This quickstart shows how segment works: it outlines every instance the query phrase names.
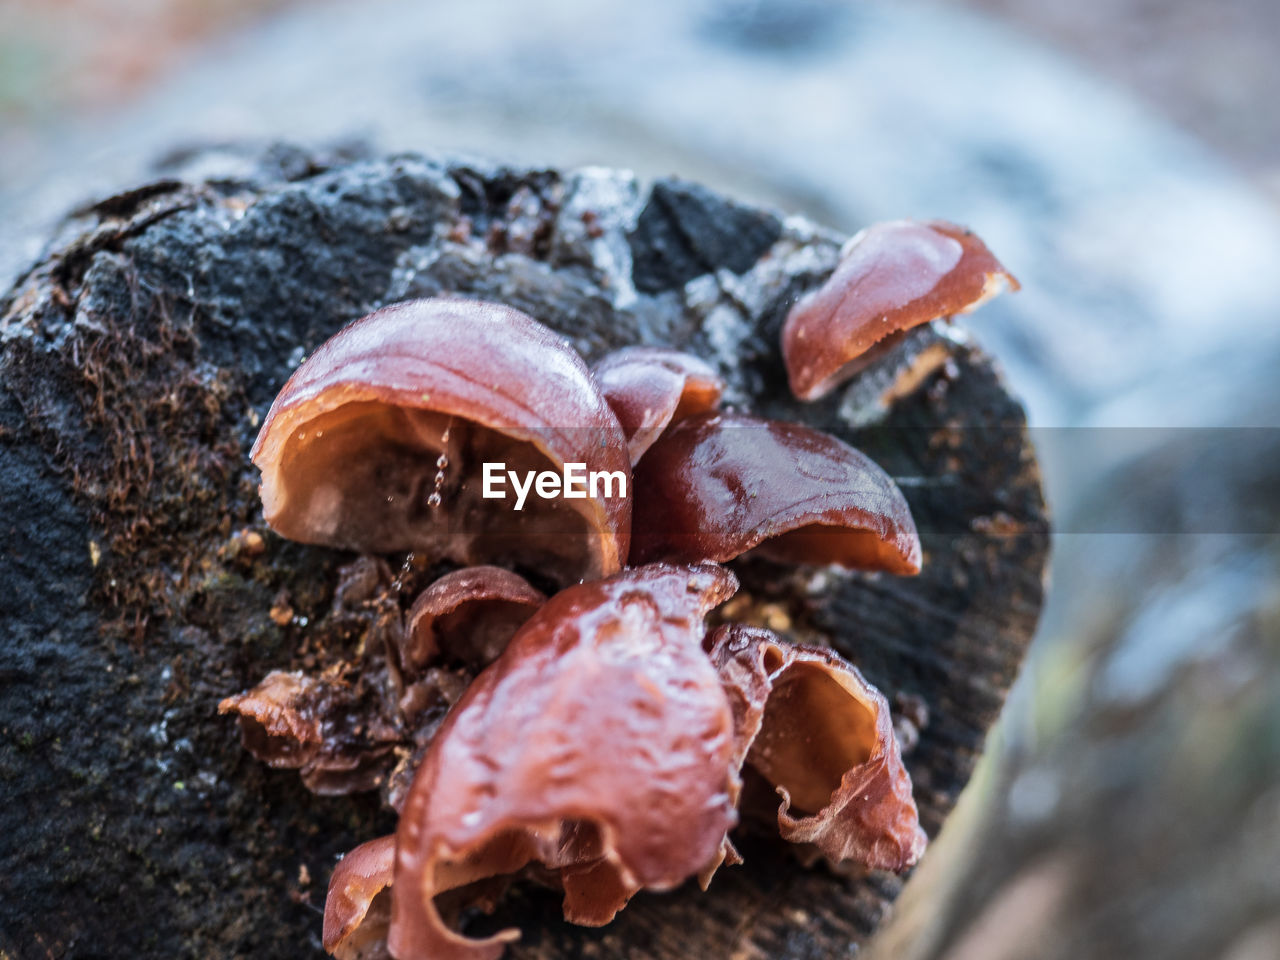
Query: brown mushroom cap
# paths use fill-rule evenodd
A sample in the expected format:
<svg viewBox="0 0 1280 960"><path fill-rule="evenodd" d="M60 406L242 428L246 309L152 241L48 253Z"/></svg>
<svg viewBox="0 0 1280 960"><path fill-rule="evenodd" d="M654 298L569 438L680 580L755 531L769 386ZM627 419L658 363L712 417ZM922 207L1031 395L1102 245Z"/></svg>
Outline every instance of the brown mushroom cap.
<svg viewBox="0 0 1280 960"><path fill-rule="evenodd" d="M595 925L608 922L638 888L669 889L697 872L715 857L736 816L731 805L733 720L719 677L702 649L704 614L736 590L734 575L716 566L656 566L628 569L609 579L570 587L550 599L516 634L501 657L478 677L448 717L418 770L400 818L389 946L398 960L495 959L518 931L509 930L484 940L471 940L444 926L434 900L439 893L537 861L557 873L565 891L564 910L572 922Z"/></svg>
<svg viewBox="0 0 1280 960"><path fill-rule="evenodd" d="M627 438L630 457L633 466L671 422L717 407L724 386L723 380L708 364L696 357L670 348L652 347L627 347L606 355L593 368L594 375L606 400L616 415Z"/></svg>
<svg viewBox="0 0 1280 960"><path fill-rule="evenodd" d="M345 684L296 672L271 671L253 690L221 700L218 713L238 715L243 747L271 767L298 770L306 787L319 795L340 795L375 789L384 781L391 764L391 753L403 736L393 719L379 715L376 703L362 702L354 688Z"/></svg>
<svg viewBox="0 0 1280 960"><path fill-rule="evenodd" d="M322 940L324 949L340 960L370 960L378 956L386 937L390 919L390 887L393 877L395 854L395 835L391 834L362 844L348 853L336 866L330 880L325 904Z"/></svg>
<svg viewBox="0 0 1280 960"><path fill-rule="evenodd" d="M272 671L252 690L223 699L219 704L218 714L234 713L240 718L243 746L261 760L274 767L289 769L300 767L312 759L323 741L322 716L324 711L319 708L322 687L317 681L298 672Z"/></svg>
<svg viewBox="0 0 1280 960"><path fill-rule="evenodd" d="M655 443L635 470L637 495L632 561L725 562L754 548L779 560L914 574L920 570L921 548L908 505L892 479L863 454L834 437L803 426L726 412L696 415L675 425Z"/></svg>
<svg viewBox="0 0 1280 960"><path fill-rule="evenodd" d="M709 639L711 658L720 672L734 713L736 758L759 772L783 799L776 814L779 831L786 840L811 845L834 862L852 860L866 867L901 872L917 862L927 842L912 795L911 781L900 756L887 701L855 668L830 650L789 644L765 629L729 624L718 628Z"/></svg>
<svg viewBox="0 0 1280 960"><path fill-rule="evenodd" d="M486 666L498 657L516 631L546 601L546 596L513 571L482 565L459 570L439 578L418 596L410 610L401 659L404 670L415 674L442 652L479 666Z"/></svg>
<svg viewBox="0 0 1280 960"><path fill-rule="evenodd" d="M1018 283L972 231L943 221L921 222L901 220L873 225L854 236L845 246L839 264L824 285L801 299L790 311L782 331L782 349L793 394L801 400L813 401L823 396L858 371L858 358L883 339L934 319L972 311L1007 287L1018 289Z"/></svg>
<svg viewBox="0 0 1280 960"><path fill-rule="evenodd" d="M561 472L566 463L586 463L586 471L630 472L622 430L581 359L553 332L519 311L501 305L460 299L432 299L393 304L351 324L330 338L290 377L268 413L251 455L262 471L261 495L268 524L289 539L368 552L415 550L467 564L497 557L540 567L564 583L617 571L627 554L631 500L623 497L550 498L530 495L521 512L514 511L508 483L508 500L482 499L481 463L504 462L509 470Z"/></svg>

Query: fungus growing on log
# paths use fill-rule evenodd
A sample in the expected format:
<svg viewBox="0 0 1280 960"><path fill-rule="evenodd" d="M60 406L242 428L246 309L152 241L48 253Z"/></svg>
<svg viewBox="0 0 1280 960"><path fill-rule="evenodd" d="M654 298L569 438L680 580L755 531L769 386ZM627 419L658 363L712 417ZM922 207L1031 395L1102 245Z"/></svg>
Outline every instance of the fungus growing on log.
<svg viewBox="0 0 1280 960"><path fill-rule="evenodd" d="M610 353L595 365L593 372L605 398L616 415L626 435L630 457L633 466L670 424L691 415L716 409L724 386L721 378L707 363L689 354L669 348L649 347L628 347Z"/></svg>
<svg viewBox="0 0 1280 960"><path fill-rule="evenodd" d="M734 575L714 565L751 551L776 560L915 574L921 564L919 539L901 491L873 462L838 439L800 425L714 411L724 384L702 361L670 349L634 348L607 355L592 376L570 348L524 314L492 304L437 299L400 304L377 312L336 334L285 384L254 447L267 519L287 537L376 553L410 549L464 564L490 559L539 567L561 581L607 575L629 560L640 565L545 596L512 570L483 564L449 572L422 591L403 622L384 561L358 560L340 582L335 611L368 594L396 709L385 730L349 706L356 696L342 683L279 673L220 707L240 714L246 746L274 765L301 767L310 784L363 770L354 739L375 737L379 761L395 748L400 762L369 767L365 788L386 784L388 801L401 815L390 868L387 838L357 849L335 874L326 913L325 946L342 958L387 948L399 960L497 957L516 930L472 941L446 923L448 910L535 864L563 890L565 918L587 926L607 923L638 889L664 890L696 875L705 887L722 862L741 862L727 835L737 818L744 764L778 788L780 832L835 859L900 871L915 862L924 843L882 697L840 658L745 630L704 646L703 615L737 590ZM484 503L492 463L610 470L636 463L635 488L620 496L530 500L530 513ZM441 721L439 661L482 670ZM632 499L639 534L628 558Z"/></svg>
<svg viewBox="0 0 1280 960"><path fill-rule="evenodd" d="M443 717L474 679L474 669L446 657L410 678L398 671L403 625L413 599L434 579L463 565L432 549L336 551L283 542L255 521L257 473L244 456L274 394L299 364L288 359L351 321L353 305L448 293L509 303L545 323L595 361L628 344L665 343L710 359L741 410L776 412L847 438L868 399L886 398L877 447L921 481L906 494L955 535L931 536L928 576L893 583L745 562L743 617L856 653L891 697L914 691L934 717L910 760L923 822L945 821L1020 661L1040 606L1047 520L1021 410L980 348L937 321L908 332L914 345L939 340L945 369L904 403L873 378L911 353L900 344L836 404L794 405L767 349L785 295L811 283L815 264L833 263L840 242L800 217L780 217L692 186L661 182L649 191L621 172L533 170L432 157L359 160L275 148L257 159L239 150L182 164L230 180L158 184L77 214L3 302L6 478L13 549L0 554L19 606L11 639L7 725L22 742L6 769L17 800L61 795L61 804L10 803L3 831L12 846L50 853L13 863L14 897L0 897L0 923L21 955L91 942L101 955L129 955L142 928L158 954L291 956L321 933L314 900L336 865L329 853L394 830L395 815ZM534 894L507 904L519 922L451 920L463 890L439 898L445 922L474 935L517 924L529 935L520 957L545 960L599 949L664 958L741 954L845 956L864 949L901 886L882 877L838 879L805 871L797 858L753 857L745 869L728 871L704 909L690 883L668 895L636 898L608 931L586 932L559 921L560 898ZM382 796L309 800L287 774L239 762L239 717L209 718L210 683L240 693L274 668L340 684L375 721L401 719ZM40 658L52 635L85 693L25 712L41 690ZM561 573L495 553L483 561L516 570L550 594ZM195 886L170 882L173 862L207 863ZM82 879L90 873L123 896L86 899ZM306 251L286 271L270 270L270 251ZM957 443L935 442L955 422L1002 428L966 430ZM50 764L40 745L57 732L66 762ZM764 827L776 833L777 796L765 788ZM62 845L88 822L102 843ZM139 763L137 744L149 743L159 764ZM748 765L752 801L764 778ZM429 474L440 454L426 449L423 467Z"/></svg>
<svg viewBox="0 0 1280 960"><path fill-rule="evenodd" d="M712 565L631 568L609 579L570 587L550 599L517 633L499 659L479 676L449 715L418 770L400 818L389 947L398 960L496 958L517 932L509 929L484 940L470 940L444 925L435 901L444 892L538 862L559 876L567 919L585 925L606 924L638 889L670 889L715 860L726 832L734 824L733 717L717 674L702 648L704 613L733 594L737 582L730 572Z"/></svg>
<svg viewBox="0 0 1280 960"><path fill-rule="evenodd" d="M401 659L403 669L415 674L441 654L479 668L486 666L498 657L514 633L546 601L546 596L513 571L492 566L476 566L462 569L441 577L420 594L410 609Z"/></svg>
<svg viewBox="0 0 1280 960"><path fill-rule="evenodd" d="M261 494L267 523L288 539L374 553L409 550L466 564L497 558L538 567L561 582L606 575L620 568L629 550L630 500L624 497L530 498L524 511L483 497L480 476L483 462L500 462L522 471L562 470L567 463L584 463L587 470L630 475L622 430L580 357L555 334L525 314L503 305L460 299L432 299L393 304L351 324L330 338L290 377L271 407L251 453L262 472Z"/></svg>
<svg viewBox="0 0 1280 960"><path fill-rule="evenodd" d="M860 370L870 349L889 347L905 330L936 319L971 312L1006 288L1018 289L1018 283L973 232L943 221L919 222L904 220L876 224L858 233L846 244L834 272L821 287L802 298L789 312L782 331L782 350L793 394L803 401L818 400Z"/></svg>
<svg viewBox="0 0 1280 960"><path fill-rule="evenodd" d="M855 668L829 649L791 645L765 629L726 623L707 638L711 658L719 671L734 713L736 759L758 772L782 799L777 811L778 830L785 840L810 846L833 862L852 861L866 868L901 872L917 862L928 840L919 825L910 779L902 762L886 700Z"/></svg>
<svg viewBox="0 0 1280 960"><path fill-rule="evenodd" d="M921 547L908 505L893 480L868 457L834 437L800 425L726 412L701 414L678 423L658 440L637 467L636 484L646 492L636 503L633 561L726 562L748 551L786 562L839 565L849 568L915 574L921 566Z"/></svg>

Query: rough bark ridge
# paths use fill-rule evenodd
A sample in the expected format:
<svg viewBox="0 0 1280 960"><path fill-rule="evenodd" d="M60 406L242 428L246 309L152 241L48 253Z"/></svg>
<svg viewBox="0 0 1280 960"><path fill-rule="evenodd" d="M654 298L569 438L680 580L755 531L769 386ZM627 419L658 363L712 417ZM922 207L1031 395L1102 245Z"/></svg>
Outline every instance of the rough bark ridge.
<svg viewBox="0 0 1280 960"><path fill-rule="evenodd" d="M342 163L279 147L223 178L172 176L80 211L0 305L0 599L6 626L0 657L0 862L0 956L297 956L318 954L323 891L336 855L392 828L376 797L315 798L290 771L269 771L242 751L232 721L214 716L218 700L255 682L270 668L302 667L359 638L328 628L338 568L351 557L283 542L263 529L247 450L273 394L302 356L345 323L389 301L449 291L507 302L559 330L590 360L623 343L675 344L707 358L728 379L728 403L829 429L861 447L901 481L924 536L926 571L916 579L854 577L783 581L743 568L747 605L809 637L827 636L918 723L922 700L929 718L908 758L925 829L935 835L965 782L1019 664L1040 610L1047 521L1021 411L984 355L961 337L928 336L948 357L881 418L868 411L866 382L809 406L790 400L776 340L789 303L832 269L840 237L673 180L644 191L625 173L515 170L407 156ZM517 922L526 932L512 957L834 956L847 954L872 933L901 886L895 877L844 878L796 864L777 842L745 838L746 866L723 870L710 890L639 897L609 928L588 931L562 922L555 894L521 886L485 926Z"/></svg>

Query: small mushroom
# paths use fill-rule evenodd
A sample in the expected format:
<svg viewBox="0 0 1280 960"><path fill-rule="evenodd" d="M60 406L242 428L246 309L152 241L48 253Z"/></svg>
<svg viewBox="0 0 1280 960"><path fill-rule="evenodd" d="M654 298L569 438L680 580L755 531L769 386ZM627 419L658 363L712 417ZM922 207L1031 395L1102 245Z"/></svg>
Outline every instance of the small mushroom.
<svg viewBox="0 0 1280 960"><path fill-rule="evenodd" d="M391 834L362 844L351 851L338 863L330 879L324 912L322 941L324 949L340 960L381 960L389 956L384 949L390 918L390 888L393 877L395 854L395 835Z"/></svg>
<svg viewBox="0 0 1280 960"><path fill-rule="evenodd" d="M643 495L637 497L632 562L726 562L750 550L778 560L907 574L919 573L921 548L909 507L893 480L863 454L834 437L800 425L726 412L701 414L677 423L655 443L637 467L635 482Z"/></svg>
<svg viewBox="0 0 1280 960"><path fill-rule="evenodd" d="M459 570L441 577L420 594L410 610L401 659L403 669L414 675L442 653L477 667L486 666L498 657L516 631L546 601L546 596L514 572L493 566L476 566Z"/></svg>
<svg viewBox="0 0 1280 960"><path fill-rule="evenodd" d="M867 868L901 872L917 862L927 842L912 795L911 781L900 756L887 700L855 668L830 650L789 644L765 629L730 624L719 627L708 639L711 657L723 680L735 718L735 759L750 766L775 788L782 801L777 810L778 829L785 840L810 846L834 862L853 861Z"/></svg>
<svg viewBox="0 0 1280 960"><path fill-rule="evenodd" d="M396 723L382 716L376 695L361 698L351 686L335 681L311 677L299 672L272 671L252 690L220 701L218 713L238 715L243 747L271 767L299 770L305 786L319 795L338 795L375 789L386 779L393 761L391 752L403 736Z"/></svg>
<svg viewBox="0 0 1280 960"><path fill-rule="evenodd" d="M277 768L297 768L309 761L323 741L322 728L318 710L308 709L307 701L316 702L315 692L319 686L318 682L300 673L273 671L252 690L223 699L219 704L218 714L236 713L240 718L242 745L259 759Z"/></svg>
<svg viewBox="0 0 1280 960"><path fill-rule="evenodd" d="M481 673L449 715L418 769L400 818L389 947L399 960L494 960L519 932L510 929L483 940L471 940L444 925L435 898L447 891L541 862L563 885L565 916L575 924L606 924L638 889L669 889L699 872L719 854L722 840L734 822L733 717L717 674L703 650L704 614L736 590L735 577L720 567L656 565L626 570L609 579L569 587L550 599L517 633L497 661Z"/></svg>
<svg viewBox="0 0 1280 960"><path fill-rule="evenodd" d="M538 567L563 583L617 571L628 553L630 498L576 490L584 496L530 496L517 512L508 484L506 499L484 498L484 463L498 464L521 477L547 471L564 474L566 464L584 464L583 471L631 479L622 430L583 362L556 334L523 313L502 305L461 299L427 299L390 305L344 328L322 345L288 380L268 413L251 455L262 472L261 492L267 523L288 539L374 553L408 550L469 564L497 558Z"/></svg>
<svg viewBox="0 0 1280 960"><path fill-rule="evenodd" d="M650 347L627 347L608 354L595 365L593 371L602 393L619 420L627 439L632 466L670 424L693 414L715 409L724 387L723 380L710 366L698 358L670 348Z"/></svg>
<svg viewBox="0 0 1280 960"><path fill-rule="evenodd" d="M868 351L877 344L889 347L890 339L913 327L950 315L968 313L1007 288L1018 289L1018 283L972 231L943 221L919 222L903 220L872 225L848 241L833 274L820 288L801 299L790 311L782 331L782 349L793 394L801 400L815 401L858 372Z"/></svg>

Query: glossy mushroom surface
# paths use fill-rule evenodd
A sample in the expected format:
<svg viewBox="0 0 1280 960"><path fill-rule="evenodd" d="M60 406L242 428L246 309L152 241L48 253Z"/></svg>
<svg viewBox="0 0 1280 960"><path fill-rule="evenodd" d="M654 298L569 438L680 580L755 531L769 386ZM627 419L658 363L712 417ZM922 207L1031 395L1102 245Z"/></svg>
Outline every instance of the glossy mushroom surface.
<svg viewBox="0 0 1280 960"><path fill-rule="evenodd" d="M262 471L261 495L268 524L288 539L374 553L410 550L467 564L497 558L538 567L564 583L616 572L628 554L630 497L596 495L577 498L529 496L519 512L509 483L505 499L483 498L483 463L499 463L523 476L531 471L563 473L565 464L584 463L585 470L630 477L623 430L578 355L550 330L519 311L502 305L461 299L429 299L390 305L340 330L303 363L281 390L264 422L251 456Z"/></svg>
<svg viewBox="0 0 1280 960"><path fill-rule="evenodd" d="M726 412L696 415L675 425L655 443L637 467L635 482L644 495L637 497L632 562L726 562L752 549L774 559L806 564L836 564L849 568L913 574L920 570L921 547L908 505L893 480L868 457L834 437L800 425Z"/></svg>
<svg viewBox="0 0 1280 960"><path fill-rule="evenodd" d="M710 655L721 675L735 717L736 760L757 771L782 799L777 811L777 826L784 840L809 845L834 862L853 861L865 867L900 872L917 862L928 840L919 825L910 779L902 762L887 701L855 668L829 649L792 645L763 629L731 624L719 627L709 639Z"/></svg>
<svg viewBox="0 0 1280 960"><path fill-rule="evenodd" d="M385 944L390 918L390 887L393 877L395 854L395 834L364 843L347 853L335 868L330 880L324 911L322 942L325 949L339 960L381 960L388 957Z"/></svg>
<svg viewBox="0 0 1280 960"><path fill-rule="evenodd" d="M438 657L463 661L470 666L483 667L497 659L515 632L546 601L546 596L513 571L492 566L482 565L458 570L435 581L418 596L409 612L401 661L405 672L416 674Z"/></svg>
<svg viewBox="0 0 1280 960"><path fill-rule="evenodd" d="M720 679L703 649L705 612L734 593L736 578L722 567L661 565L626 569L610 579L573 586L552 597L514 637L501 657L478 677L448 717L417 772L400 819L389 946L398 960L495 959L518 933L510 929L483 940L471 940L444 925L435 900L441 893L540 862L563 885L565 917L578 924L603 925L640 889L670 889L717 858L724 835L734 822L733 719Z"/></svg>
<svg viewBox="0 0 1280 960"><path fill-rule="evenodd" d="M670 424L693 414L715 409L723 391L723 379L707 364L695 356L669 348L651 347L627 347L608 354L595 365L593 371L602 393L617 417L626 435L631 462L633 466Z"/></svg>
<svg viewBox="0 0 1280 960"><path fill-rule="evenodd" d="M875 345L887 346L892 338L913 327L943 317L971 312L1006 288L1018 289L1018 283L973 232L943 221L919 222L904 220L876 224L860 232L847 243L832 275L821 287L801 299L789 312L782 333L782 349L793 395L808 402L822 397L861 369L863 358Z"/></svg>

